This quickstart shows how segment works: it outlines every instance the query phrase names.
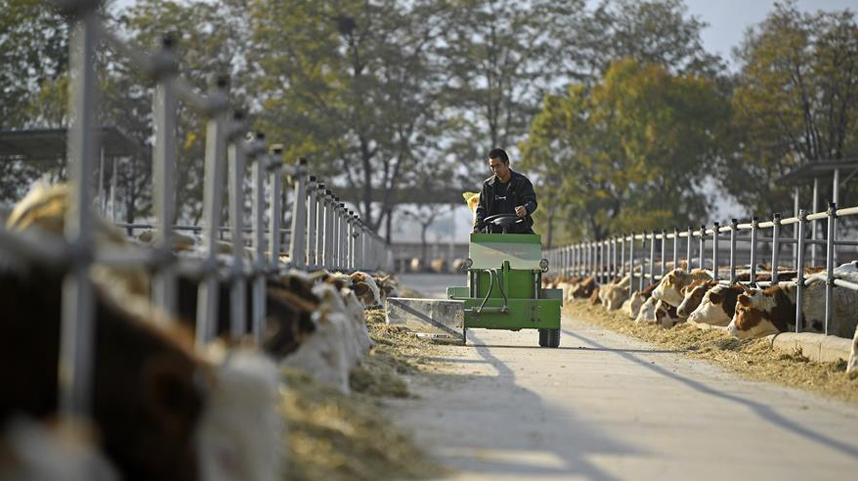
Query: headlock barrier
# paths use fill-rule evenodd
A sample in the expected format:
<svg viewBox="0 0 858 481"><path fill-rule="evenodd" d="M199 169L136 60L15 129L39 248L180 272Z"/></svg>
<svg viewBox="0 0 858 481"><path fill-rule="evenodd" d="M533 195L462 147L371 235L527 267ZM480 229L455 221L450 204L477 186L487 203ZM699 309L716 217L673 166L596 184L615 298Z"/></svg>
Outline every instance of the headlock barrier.
<svg viewBox="0 0 858 481"><path fill-rule="evenodd" d="M825 312L824 333L828 335L834 306L833 289L837 287L858 291L858 283L836 278L835 273L838 246L858 246L858 241L837 238L837 219L858 214L858 207L837 209L835 202L829 202L827 210L809 214L803 209L799 209L794 217L784 218L778 213L774 213L771 220L762 222L755 216L750 222L741 223L733 218L728 226L715 223L708 229L704 224L697 229L678 230L621 235L597 241L590 241L549 249L545 253L555 276L594 276L596 281L605 284L629 274L628 295L642 291L647 284L660 281L669 271L668 266L679 266L681 261L687 261L688 271L694 268L711 269L712 279L726 285L739 282L736 277L740 251L736 247L740 242L749 244L748 255L748 280L741 280L741 284L767 286L778 283L778 271L788 266L796 270L796 313L795 332L803 332L802 315L803 291L809 283L805 271L808 264L806 252L810 246L813 265L817 257L817 249L825 248ZM757 281L761 258L759 245L770 245L771 281ZM824 239L818 239L816 222L827 223L827 234ZM791 256L785 260L782 251L784 245L792 245ZM726 243L729 262L727 267L721 257ZM784 237L782 228L792 226L792 236ZM761 232L771 231L771 237L761 237ZM673 252L667 255L668 244ZM685 255L680 255L681 246Z"/></svg>
<svg viewBox="0 0 858 481"><path fill-rule="evenodd" d="M86 418L92 411L95 291L90 272L92 266L141 266L152 272L151 302L167 314L177 313L177 275L200 276L195 337L199 347L213 340L218 306L218 280L230 282L230 328L233 335L244 335L246 303L250 303L252 334L258 341L266 326L266 278L292 268L304 270L365 271L390 270L390 248L324 183L310 174L306 159L286 167L281 159L282 147L267 144L262 132L249 135L244 112L228 103L229 79L219 76L208 93L195 92L179 75L171 38L163 38L161 50L150 55L107 30L97 15L97 0L55 0L70 20L70 126L67 149L70 202L64 225L64 241L0 228L0 249L34 262L60 267L67 272L63 292L59 371L60 412ZM153 190L155 229L152 248L145 250L96 245L95 235L98 219L94 212L93 173L99 150L96 122L97 106L96 49L102 41L127 58L155 83L154 100ZM207 120L206 133L202 227L202 256L179 256L174 253L176 204L177 103L183 102ZM227 202L232 252L227 258L218 251L224 198ZM244 181L249 163L252 188L250 226L245 227ZM287 176L291 181L291 205L283 205L282 190ZM285 230L281 225L285 209L291 209L291 225ZM244 235L249 230L252 255L246 252ZM252 299L245 299L246 283L251 284ZM281 245L284 231L288 234L288 245ZM129 229L145 225L120 225ZM267 190L267 230L265 219Z"/></svg>

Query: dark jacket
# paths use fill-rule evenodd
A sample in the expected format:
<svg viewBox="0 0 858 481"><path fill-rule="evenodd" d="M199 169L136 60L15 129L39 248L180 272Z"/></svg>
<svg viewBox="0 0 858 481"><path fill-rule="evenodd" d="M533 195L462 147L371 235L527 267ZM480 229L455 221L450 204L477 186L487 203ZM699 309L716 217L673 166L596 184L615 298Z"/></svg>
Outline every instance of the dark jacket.
<svg viewBox="0 0 858 481"><path fill-rule="evenodd" d="M480 195L480 199L476 211L474 229L483 231L486 226L482 220L489 216L499 214L515 214L515 207L523 205L527 212L523 223L511 225L508 232L515 233L533 233L532 227L533 223L531 215L537 208L536 196L531 182L523 175L511 170L511 176L507 186L506 199L496 199L495 182L500 183L496 176L492 176L484 181ZM501 227L491 226L491 232L501 232Z"/></svg>

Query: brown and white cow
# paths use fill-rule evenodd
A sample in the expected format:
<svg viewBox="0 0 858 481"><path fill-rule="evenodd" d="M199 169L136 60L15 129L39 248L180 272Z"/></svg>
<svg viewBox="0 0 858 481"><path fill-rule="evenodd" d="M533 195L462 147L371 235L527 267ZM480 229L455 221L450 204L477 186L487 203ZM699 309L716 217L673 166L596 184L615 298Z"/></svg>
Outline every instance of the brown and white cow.
<svg viewBox="0 0 858 481"><path fill-rule="evenodd" d="M729 325L734 315L738 296L745 291L740 285L724 286L726 285L718 285L713 287L705 293L699 306L688 316L687 321L693 323L707 324L714 326L725 326Z"/></svg>
<svg viewBox="0 0 858 481"><path fill-rule="evenodd" d="M661 327L667 329L671 328L677 324L685 321L685 319L677 315L677 308L663 301L658 301L655 307L656 324Z"/></svg>
<svg viewBox="0 0 858 481"><path fill-rule="evenodd" d="M658 285L658 283L652 283L639 292L637 291L633 292L631 297L624 302L622 309L632 320L636 319L645 301L651 297L653 291Z"/></svg>
<svg viewBox="0 0 858 481"><path fill-rule="evenodd" d="M677 316L687 318L701 303L706 292L719 284L716 281L699 279L688 286L684 287L684 299L677 308Z"/></svg>
<svg viewBox="0 0 858 481"><path fill-rule="evenodd" d="M797 287L793 282L772 286L762 291L750 291L739 296L737 308L732 320L728 327L728 332L739 338L754 338L776 333L795 330ZM832 318L829 327L829 334L847 338L853 336L858 318L858 293L849 289L834 287L832 295L834 305ZM825 280L813 278L802 292L802 304L803 330L811 332L823 332L826 308L825 303Z"/></svg>
<svg viewBox="0 0 858 481"><path fill-rule="evenodd" d="M601 287L600 292L600 300L607 310L616 310L621 308L624 300L628 297L629 284L631 276L627 275L622 278Z"/></svg>
<svg viewBox="0 0 858 481"><path fill-rule="evenodd" d="M850 356L847 365L847 372L858 371L858 326L856 329L852 342Z"/></svg>
<svg viewBox="0 0 858 481"><path fill-rule="evenodd" d="M570 292L571 298L578 298L587 299L591 297L598 284L593 276L589 276L575 285Z"/></svg>
<svg viewBox="0 0 858 481"><path fill-rule="evenodd" d="M680 291L684 287L699 279L711 279L711 275L703 269L693 269L690 273L680 269L675 269L666 274L652 294L655 299L661 300L673 306L677 306L683 301L683 295Z"/></svg>

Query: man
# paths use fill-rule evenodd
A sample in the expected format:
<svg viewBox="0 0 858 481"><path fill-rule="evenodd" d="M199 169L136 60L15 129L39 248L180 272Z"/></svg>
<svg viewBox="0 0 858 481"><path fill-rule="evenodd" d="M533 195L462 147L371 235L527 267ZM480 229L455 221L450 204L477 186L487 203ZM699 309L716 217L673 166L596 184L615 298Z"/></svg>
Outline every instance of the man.
<svg viewBox="0 0 858 481"><path fill-rule="evenodd" d="M532 228L533 222L531 215L537 208L536 196L531 182L523 175L513 171L509 167L509 157L503 149L495 148L489 154L489 166L494 175L484 181L476 212L474 227L474 232L487 232L498 233L502 232L502 227L485 224L484 219L490 216L498 214L513 214L524 219L523 222L511 225L508 229L508 233L534 234Z"/></svg>

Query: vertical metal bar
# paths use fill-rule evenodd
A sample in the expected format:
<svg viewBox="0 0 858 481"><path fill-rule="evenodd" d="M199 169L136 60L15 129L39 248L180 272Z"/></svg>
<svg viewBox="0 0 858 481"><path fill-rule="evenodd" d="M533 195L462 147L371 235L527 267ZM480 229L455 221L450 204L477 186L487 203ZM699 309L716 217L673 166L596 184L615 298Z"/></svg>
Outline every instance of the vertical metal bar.
<svg viewBox="0 0 858 481"><path fill-rule="evenodd" d="M718 222L715 222L713 226L713 280L718 281L719 279L719 230L720 226Z"/></svg>
<svg viewBox="0 0 858 481"><path fill-rule="evenodd" d="M667 234L666 230L663 230L661 236L661 274L663 277L666 273L666 248Z"/></svg>
<svg viewBox="0 0 858 481"><path fill-rule="evenodd" d="M731 219L730 244L730 282L732 283L736 277L737 253L737 244L738 222L736 218Z"/></svg>
<svg viewBox="0 0 858 481"><path fill-rule="evenodd" d="M825 302L826 304L824 334L829 335L833 310L833 293L834 281L835 251L836 231L835 227L836 217L836 202L830 202L827 212L828 218L828 228L826 260L827 281L826 285Z"/></svg>
<svg viewBox="0 0 858 481"><path fill-rule="evenodd" d="M317 189L316 176L310 175L307 186L307 243L306 252L308 268L314 270L317 266L317 239L316 235L317 215Z"/></svg>
<svg viewBox="0 0 858 481"><path fill-rule="evenodd" d="M655 250L656 236L655 231L651 231L650 239L651 239L650 245L649 260L649 276L650 284L656 282L655 273Z"/></svg>
<svg viewBox="0 0 858 481"><path fill-rule="evenodd" d="M323 234L324 242L323 256L325 269L330 271L334 268L333 259L333 250L334 242L333 238L334 220L333 193L328 189L326 189L324 216L325 221Z"/></svg>
<svg viewBox="0 0 858 481"><path fill-rule="evenodd" d="M268 164L269 174L269 267L274 272L279 271L280 267L281 240L282 204L281 194L283 186L282 170L283 166L282 153L282 146L276 144L272 146Z"/></svg>
<svg viewBox="0 0 858 481"><path fill-rule="evenodd" d="M640 274L639 291L643 291L643 290L646 285L646 241L647 237L645 232L641 231L641 239L642 243L641 248L641 259L640 266L641 264Z"/></svg>
<svg viewBox="0 0 858 481"><path fill-rule="evenodd" d="M752 285L755 283L757 260L757 242L758 220L756 216L752 218L751 224L750 255L750 268L749 281Z"/></svg>
<svg viewBox="0 0 858 481"><path fill-rule="evenodd" d="M798 215L799 222L797 225L797 231L798 235L797 242L798 247L797 252L797 266L796 264L797 276L796 307L795 320L796 318L796 325L795 329L797 333L802 332L803 314L803 307L804 283L805 279L804 274L805 252L805 238L807 223L807 213L805 209L800 209Z"/></svg>
<svg viewBox="0 0 858 481"><path fill-rule="evenodd" d="M67 155L71 182L70 199L65 221L64 234L71 247L78 254L71 257L72 265L63 282L61 334L59 352L59 402L61 410L65 415L86 417L92 411L92 400L95 335L94 315L95 311L93 286L89 277L90 259L93 248L91 203L92 162L99 149L94 131L97 107L97 81L95 71L95 55L98 42L96 12L90 9L72 23L69 42L70 77L69 94L70 127Z"/></svg>
<svg viewBox="0 0 858 481"><path fill-rule="evenodd" d="M243 129L241 125L244 119L243 112L235 111L233 119L235 123L230 129L229 142L227 149L227 153L229 169L228 182L229 213L231 230L232 252L232 276L230 290L230 331L232 339L237 339L244 335L246 330L246 281L244 271L244 193L245 151L242 138Z"/></svg>
<svg viewBox="0 0 858 481"><path fill-rule="evenodd" d="M693 239L692 232L692 228L689 226L687 230L686 245L687 255L686 253L687 268L689 272L693 270L692 253L692 245Z"/></svg>
<svg viewBox="0 0 858 481"><path fill-rule="evenodd" d="M798 255L797 257L798 245L797 241L798 239L798 224L793 224L793 238L796 242L792 246L792 264L793 268L798 269ZM799 213L800 207L800 191L799 187L794 187L794 208L793 215L797 218Z"/></svg>
<svg viewBox="0 0 858 481"><path fill-rule="evenodd" d="M633 294L635 287L635 282L634 259L634 242L635 244L634 232L632 232L630 236L629 249L629 273L630 277L629 290L629 298Z"/></svg>
<svg viewBox="0 0 858 481"><path fill-rule="evenodd" d="M705 225L701 225L699 241L699 253L698 251L700 268L705 270L705 261L704 263L705 255Z"/></svg>
<svg viewBox="0 0 858 481"><path fill-rule="evenodd" d="M327 201L326 200L326 189L324 183L319 183L316 194L317 209L316 220L316 267L321 269L324 268L324 255L325 251L324 247L325 237L325 217Z"/></svg>
<svg viewBox="0 0 858 481"><path fill-rule="evenodd" d="M252 156L252 193L253 197L252 204L252 218L254 257L254 267L252 323L253 336L257 344L261 343L263 333L265 329L266 309L265 298L267 286L265 271L266 266L264 225L265 195L264 185L268 158L265 154L265 142L263 133L257 133Z"/></svg>
<svg viewBox="0 0 858 481"><path fill-rule="evenodd" d="M296 167L294 175L294 196L290 232L291 230L289 251L291 265L299 269L305 269L307 265L305 258L306 252L306 235L305 230L307 223L307 196L306 192L307 172L307 160L304 158L300 158Z"/></svg>
<svg viewBox="0 0 858 481"><path fill-rule="evenodd" d="M155 139L153 149L153 198L157 229L154 246L165 255L173 254L173 224L175 216L175 186L177 107L173 82L178 70L172 58L173 39L166 35L162 40L162 47L159 57L173 68L165 69L156 86L153 107L153 112L155 131ZM170 316L163 316L167 319L177 312L175 275L172 265L164 263L155 270L152 281L152 295L153 303Z"/></svg>
<svg viewBox="0 0 858 481"><path fill-rule="evenodd" d="M96 200L99 208L100 215L105 215L104 194L104 176L105 156L105 152L103 146L100 149L98 173L98 188Z"/></svg>
<svg viewBox="0 0 858 481"><path fill-rule="evenodd" d="M116 207L116 193L118 182L118 159L115 155L112 159L112 167L109 200L110 212L109 217L115 224L118 220L118 213Z"/></svg>
<svg viewBox="0 0 858 481"><path fill-rule="evenodd" d="M218 315L218 287L217 266L218 238L222 209L226 162L226 114L224 109L214 114L208 121L206 139L203 215L204 223L203 243L205 251L205 263L207 268L199 287L197 308L196 331L196 343L201 346L213 339ZM226 77L217 78L215 87L211 95L225 97L228 84Z"/></svg>
<svg viewBox="0 0 858 481"><path fill-rule="evenodd" d="M621 248L620 251L620 274L623 278L626 273L626 265L625 261L626 257L626 239L625 235L620 237Z"/></svg>
<svg viewBox="0 0 858 481"><path fill-rule="evenodd" d="M834 204L839 204L839 200L840 170L835 168L833 175L832 195L833 199L832 200ZM833 219L833 237L837 239L838 221L836 215ZM832 261L836 266L837 262L837 248L835 244L832 251L833 258Z"/></svg>
<svg viewBox="0 0 858 481"><path fill-rule="evenodd" d="M811 266L818 266L817 249L818 247L815 241L819 239L818 231L819 229L818 224L818 220L815 219L811 221L811 237L812 241L810 249L811 251ZM812 213L819 213L819 179L814 176L813 186Z"/></svg>
<svg viewBox="0 0 858 481"><path fill-rule="evenodd" d="M779 257L780 245L780 239L781 217L780 213L773 213L773 223L772 248L772 263L771 272L772 280L771 279L772 286L778 284Z"/></svg>

